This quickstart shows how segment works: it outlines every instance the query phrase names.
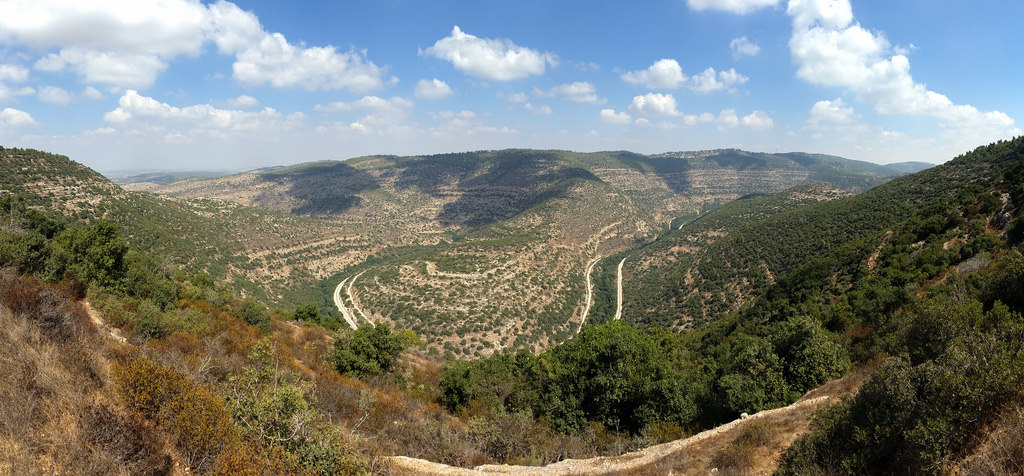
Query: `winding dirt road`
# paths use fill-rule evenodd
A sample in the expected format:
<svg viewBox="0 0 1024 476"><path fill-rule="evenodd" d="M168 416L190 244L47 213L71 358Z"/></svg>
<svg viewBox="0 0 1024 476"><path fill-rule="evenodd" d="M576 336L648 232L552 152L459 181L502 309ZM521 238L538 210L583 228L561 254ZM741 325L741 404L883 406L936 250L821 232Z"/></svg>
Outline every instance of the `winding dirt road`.
<svg viewBox="0 0 1024 476"><path fill-rule="evenodd" d="M594 267L601 258L597 257L589 264L586 273L586 280L587 294L585 307L577 333L578 335L585 323L592 305L592 287L591 274Z"/></svg>
<svg viewBox="0 0 1024 476"><path fill-rule="evenodd" d="M617 270L617 308L613 320L617 320L621 319L621 316L623 304L622 270L626 258L623 258L618 265Z"/></svg>
<svg viewBox="0 0 1024 476"><path fill-rule="evenodd" d="M372 326L375 327L375 323L367 316L359 306L352 291L352 287L357 279L366 272L366 269L352 278L347 288L346 287L346 292L354 310L367 322Z"/></svg>
<svg viewBox="0 0 1024 476"><path fill-rule="evenodd" d="M357 329L358 327L354 317L345 306L341 294L342 290L351 278L346 278L339 283L339 284L336 288L333 295L334 302L336 306L342 314L343 317L353 330Z"/></svg>

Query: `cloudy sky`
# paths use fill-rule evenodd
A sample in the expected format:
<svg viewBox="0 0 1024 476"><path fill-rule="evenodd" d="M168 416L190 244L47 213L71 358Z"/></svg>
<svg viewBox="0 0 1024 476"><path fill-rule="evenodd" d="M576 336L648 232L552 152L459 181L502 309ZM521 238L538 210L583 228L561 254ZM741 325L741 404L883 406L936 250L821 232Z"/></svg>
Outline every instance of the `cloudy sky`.
<svg viewBox="0 0 1024 476"><path fill-rule="evenodd" d="M939 163L981 144L1022 134L1024 67L1020 62L1020 19L1024 17L1024 2L941 0L659 0L636 2L609 0L426 1L404 0L346 1L40 0L0 0L0 146L35 148L63 154L101 171L160 169L236 170L373 154L419 154L514 147L655 152L734 147L767 152L798 151L821 152L880 163L917 160Z"/></svg>

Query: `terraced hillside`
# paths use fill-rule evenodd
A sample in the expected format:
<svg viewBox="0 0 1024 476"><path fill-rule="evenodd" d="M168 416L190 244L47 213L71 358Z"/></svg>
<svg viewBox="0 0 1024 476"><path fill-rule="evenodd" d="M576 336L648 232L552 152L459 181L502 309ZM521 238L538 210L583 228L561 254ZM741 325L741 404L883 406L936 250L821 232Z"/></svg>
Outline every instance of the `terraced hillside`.
<svg viewBox="0 0 1024 476"><path fill-rule="evenodd" d="M762 154L731 150L671 153L651 156L622 152L582 154L563 151L506 150L416 157L372 156L341 162L321 162L210 179L191 179L156 188L158 192L182 198L214 198L270 211L310 217L367 230L364 254L378 256L361 266L335 269L339 273L323 288L326 294L348 279L338 299L364 325L385 321L427 336L430 347L460 355L484 355L507 348L543 348L567 338L579 328L585 301L585 270L590 261L644 244L677 222L747 194L775 192L800 183L828 182L853 193L886 181L894 172L885 167L828 156L801 154Z"/></svg>
<svg viewBox="0 0 1024 476"><path fill-rule="evenodd" d="M362 261L370 248L370 237L375 231L372 227L317 220L246 207L220 200L184 199L124 190L97 173L63 156L25 149L1 149L0 154L0 194L15 193L26 197L31 206L57 211L66 216L89 220L108 219L123 226L127 237L133 245L162 257L169 265L182 267L189 272L205 272L218 279L227 279L250 295L267 302L320 300L315 283L346 267Z"/></svg>
<svg viewBox="0 0 1024 476"><path fill-rule="evenodd" d="M990 149L1006 146L995 144L952 160L941 166L896 179L855 196L843 197L807 193L807 189L795 189L788 195L740 200L685 225L629 256L624 267L625 291L624 318L643 324L681 328L704 322L723 311L736 308L772 284L776 277L784 275L813 259L828 255L843 245L881 232L913 215L944 208L966 187L986 186L999 176L1002 165L976 159ZM823 198L838 198L804 206L794 206ZM761 210L760 215L750 215L749 209ZM602 290L606 301L609 291Z"/></svg>

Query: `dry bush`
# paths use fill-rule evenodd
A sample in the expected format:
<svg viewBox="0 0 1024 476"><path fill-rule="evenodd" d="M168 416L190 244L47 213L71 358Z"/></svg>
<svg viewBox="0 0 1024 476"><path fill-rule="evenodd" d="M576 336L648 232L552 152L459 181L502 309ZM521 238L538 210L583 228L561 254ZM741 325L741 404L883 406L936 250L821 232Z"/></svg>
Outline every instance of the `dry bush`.
<svg viewBox="0 0 1024 476"><path fill-rule="evenodd" d="M194 383L179 371L151 360L136 349L120 348L115 351L111 374L114 386L118 393L131 408L154 420L175 439L176 445L191 468L199 473L211 468L223 448L239 438L223 399L204 386Z"/></svg>
<svg viewBox="0 0 1024 476"><path fill-rule="evenodd" d="M987 475L1024 474L1024 404L1018 402L1004 411L998 420L993 424L990 432L983 443L976 448L971 454L958 464L956 470L951 472L966 475Z"/></svg>
<svg viewBox="0 0 1024 476"><path fill-rule="evenodd" d="M104 405L92 405L80 417L80 425L89 444L122 465L133 475L157 475L168 474L172 467L172 460L159 436L144 420L133 414L121 415Z"/></svg>
<svg viewBox="0 0 1024 476"><path fill-rule="evenodd" d="M161 440L151 427L110 405L111 398L103 384L104 364L100 358L103 342L94 332L88 317L62 286L50 287L20 276L4 274L0 278L0 375L0 474L73 474L96 475L121 474L167 474L171 467L170 458ZM21 314L12 313L7 304L13 304Z"/></svg>

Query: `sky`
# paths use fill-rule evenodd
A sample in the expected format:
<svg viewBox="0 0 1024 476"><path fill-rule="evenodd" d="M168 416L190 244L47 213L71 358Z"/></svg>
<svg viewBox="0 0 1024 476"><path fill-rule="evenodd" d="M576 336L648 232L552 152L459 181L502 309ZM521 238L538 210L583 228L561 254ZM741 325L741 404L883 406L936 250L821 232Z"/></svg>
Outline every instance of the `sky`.
<svg viewBox="0 0 1024 476"><path fill-rule="evenodd" d="M101 172L157 170L240 170L376 154L410 155L511 148L551 148L577 151L628 150L641 153L731 148L765 152L805 151L881 163L916 161L941 163L980 145L1021 135L1024 118L1024 75L1019 28L1024 2L943 0L661 0L630 2L606 0L429 1L419 0L274 1L118 0L0 0L0 146L33 148L66 155Z"/></svg>

